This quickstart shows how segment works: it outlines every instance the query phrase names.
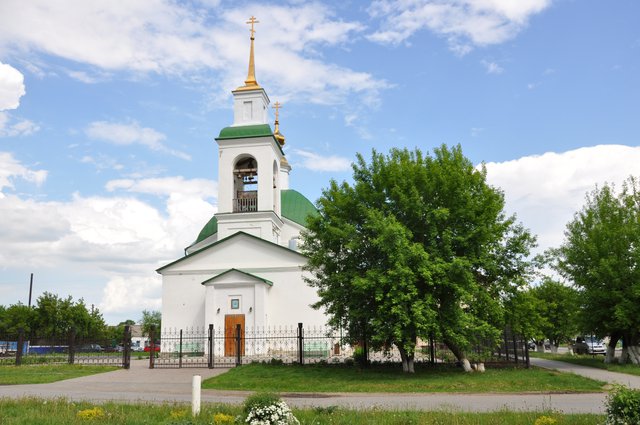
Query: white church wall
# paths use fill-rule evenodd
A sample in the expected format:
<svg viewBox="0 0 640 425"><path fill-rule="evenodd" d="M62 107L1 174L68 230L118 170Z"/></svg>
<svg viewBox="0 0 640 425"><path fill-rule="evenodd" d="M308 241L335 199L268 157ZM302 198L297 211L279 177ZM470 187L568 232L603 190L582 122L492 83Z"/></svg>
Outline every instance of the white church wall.
<svg viewBox="0 0 640 425"><path fill-rule="evenodd" d="M196 327L205 327L204 309L205 289L201 283L211 275L196 273L194 274L168 275L163 276L162 305L162 318L163 330L168 329L184 329Z"/></svg>

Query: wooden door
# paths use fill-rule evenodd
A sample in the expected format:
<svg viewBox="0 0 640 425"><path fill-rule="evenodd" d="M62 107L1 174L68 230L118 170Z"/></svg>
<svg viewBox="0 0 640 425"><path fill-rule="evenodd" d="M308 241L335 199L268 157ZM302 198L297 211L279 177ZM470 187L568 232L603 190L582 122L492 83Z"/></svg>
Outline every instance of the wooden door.
<svg viewBox="0 0 640 425"><path fill-rule="evenodd" d="M245 321L245 314L234 314L232 315L225 315L225 356L229 357L236 356L236 329L239 324L241 328L241 341L240 343L241 355L244 355L244 343Z"/></svg>

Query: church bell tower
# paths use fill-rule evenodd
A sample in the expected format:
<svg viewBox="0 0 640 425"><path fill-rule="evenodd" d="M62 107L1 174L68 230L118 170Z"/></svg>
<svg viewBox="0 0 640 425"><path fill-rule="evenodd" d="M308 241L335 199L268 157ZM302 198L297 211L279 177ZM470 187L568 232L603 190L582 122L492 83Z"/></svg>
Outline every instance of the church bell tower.
<svg viewBox="0 0 640 425"><path fill-rule="evenodd" d="M255 75L254 48L255 32L254 25L259 22L253 15L247 23L251 25L250 32L250 50L248 74L244 85L232 91L234 116L232 125L221 130L220 135L216 138L219 148L219 177L218 212L215 216L218 224L218 240L241 231L279 244L283 222L281 216L281 189L288 184L283 172L283 164L287 164L282 147L284 139L277 130L274 134L268 123L268 108L270 102L265 90L257 83Z"/></svg>

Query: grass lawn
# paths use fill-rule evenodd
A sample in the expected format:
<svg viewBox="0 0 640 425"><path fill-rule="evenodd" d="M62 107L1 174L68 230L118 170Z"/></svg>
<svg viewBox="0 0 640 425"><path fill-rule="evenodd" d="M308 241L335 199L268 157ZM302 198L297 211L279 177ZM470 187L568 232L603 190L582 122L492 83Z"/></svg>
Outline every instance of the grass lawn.
<svg viewBox="0 0 640 425"><path fill-rule="evenodd" d="M640 366L632 364L604 364L604 356L580 355L542 353L530 351L530 356L535 357L566 362L569 363L603 369L615 372L625 373L640 376Z"/></svg>
<svg viewBox="0 0 640 425"><path fill-rule="evenodd" d="M25 365L17 367L15 366L4 366L0 367L0 385L29 384L34 384L47 383L89 375L111 371L119 369L118 367L106 366L80 365L73 365L63 364L61 365Z"/></svg>
<svg viewBox="0 0 640 425"><path fill-rule="evenodd" d="M334 365L281 365L249 364L229 370L227 373L203 381L203 388L210 389L243 390L281 392L397 392L418 393L422 392L499 393L543 392L602 392L604 383L575 375L535 368L527 369L506 368L496 369L489 369L484 373L464 373L461 369L453 367L416 367L416 373L411 375L405 374L397 367L376 366L366 369L360 369L354 366Z"/></svg>
<svg viewBox="0 0 640 425"><path fill-rule="evenodd" d="M75 403L62 400L46 401L35 399L24 399L20 400L0 399L0 425L31 425L74 424L89 423L134 425L141 424L230 424L233 419L242 413L239 406L212 404L204 404L198 417L192 419L189 406L170 404L161 405L106 403L97 405L89 403ZM530 425L543 415L556 419L558 425L593 425L603 423L605 417L601 415L579 414L565 415L552 412L516 412L474 413L389 411L373 410L355 411L330 407L311 409L292 409L301 424L322 425L326 424L339 425L419 425L423 424L438 425L454 424L459 425Z"/></svg>

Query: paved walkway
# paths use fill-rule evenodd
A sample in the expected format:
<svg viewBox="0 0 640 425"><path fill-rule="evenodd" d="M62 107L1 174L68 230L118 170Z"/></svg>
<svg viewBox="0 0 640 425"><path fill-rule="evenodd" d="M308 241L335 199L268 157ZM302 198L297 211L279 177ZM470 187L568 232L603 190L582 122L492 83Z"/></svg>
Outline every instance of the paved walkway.
<svg viewBox="0 0 640 425"><path fill-rule="evenodd" d="M526 411L537 411L551 409L568 413L603 413L606 393L580 394L446 394L441 393L423 394L334 393L330 394L284 393L283 397L289 405L298 407L321 406L339 406L347 408L360 409L378 407L386 409L467 411L485 412L504 409ZM226 369L161 369L149 370L147 361L132 361L131 369L99 374L47 384L0 386L0 397L15 397L32 396L44 398L67 398L73 400L104 401L111 400L127 402L167 402L188 403L191 399L191 384L193 375L201 375L203 379L226 372ZM532 363L538 366L575 373L605 381L626 384L640 389L640 377L610 372L541 359L531 359ZM202 402L241 404L249 392L233 391L202 390Z"/></svg>

